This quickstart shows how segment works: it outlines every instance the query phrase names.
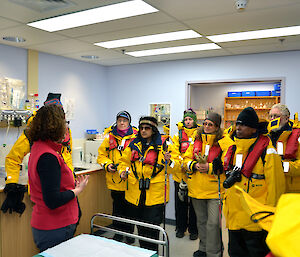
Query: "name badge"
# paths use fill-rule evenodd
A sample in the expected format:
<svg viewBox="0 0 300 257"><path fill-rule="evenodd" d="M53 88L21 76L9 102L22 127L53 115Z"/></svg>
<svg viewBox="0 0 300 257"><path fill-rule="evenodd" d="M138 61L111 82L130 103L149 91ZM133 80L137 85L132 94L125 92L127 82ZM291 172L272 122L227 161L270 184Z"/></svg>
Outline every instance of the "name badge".
<svg viewBox="0 0 300 257"><path fill-rule="evenodd" d="M211 146L207 145L205 147L205 155L208 156L210 147Z"/></svg>
<svg viewBox="0 0 300 257"><path fill-rule="evenodd" d="M193 138L189 138L188 140L189 142L193 142Z"/></svg>
<svg viewBox="0 0 300 257"><path fill-rule="evenodd" d="M283 168L285 173L287 173L289 170L289 162L283 162Z"/></svg>
<svg viewBox="0 0 300 257"><path fill-rule="evenodd" d="M283 155L283 142L277 142L277 152L279 155Z"/></svg>
<svg viewBox="0 0 300 257"><path fill-rule="evenodd" d="M239 168L243 167L242 166L243 158L243 154L236 154L236 161L235 166Z"/></svg>

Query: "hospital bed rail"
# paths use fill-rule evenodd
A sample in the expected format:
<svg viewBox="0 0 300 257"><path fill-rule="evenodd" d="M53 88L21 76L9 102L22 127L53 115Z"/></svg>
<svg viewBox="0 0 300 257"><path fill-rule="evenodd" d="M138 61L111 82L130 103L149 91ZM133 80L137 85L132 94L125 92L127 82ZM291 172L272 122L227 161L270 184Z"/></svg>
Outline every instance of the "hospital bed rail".
<svg viewBox="0 0 300 257"><path fill-rule="evenodd" d="M162 227L148 223L132 220L125 218L114 216L102 213L98 213L94 215L93 215L91 219L91 234L95 233L94 232L95 227L104 231L116 233L125 236L131 237L136 239L145 241L159 245L163 245L163 255L164 257L168 257L170 256L169 245L169 240L168 236L166 232ZM111 227L99 225L100 224L95 224L94 222L97 217L108 219L121 222L128 223L135 225L153 229L157 230L161 232L163 236L163 240L159 240L129 233L123 231L117 230Z"/></svg>

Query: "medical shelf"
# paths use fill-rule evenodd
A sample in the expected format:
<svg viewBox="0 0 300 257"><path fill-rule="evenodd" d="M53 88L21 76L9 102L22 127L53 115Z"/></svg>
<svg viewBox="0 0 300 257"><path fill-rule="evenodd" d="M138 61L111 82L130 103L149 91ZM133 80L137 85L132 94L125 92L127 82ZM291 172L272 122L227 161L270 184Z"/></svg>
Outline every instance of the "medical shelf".
<svg viewBox="0 0 300 257"><path fill-rule="evenodd" d="M224 104L224 128L227 128L231 126L236 120L239 114L244 108L249 107L253 107L257 113L260 119L266 119L268 118L268 114L272 106L280 102L280 96L251 96L249 97L225 97Z"/></svg>

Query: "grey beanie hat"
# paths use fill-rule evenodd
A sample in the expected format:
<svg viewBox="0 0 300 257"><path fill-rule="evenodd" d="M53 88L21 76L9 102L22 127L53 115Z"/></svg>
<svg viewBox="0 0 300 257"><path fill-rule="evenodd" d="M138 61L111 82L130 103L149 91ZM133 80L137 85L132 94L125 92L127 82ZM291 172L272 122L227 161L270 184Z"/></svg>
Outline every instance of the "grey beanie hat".
<svg viewBox="0 0 300 257"><path fill-rule="evenodd" d="M222 118L221 117L218 113L212 112L208 113L208 114L205 120L209 120L213 122L217 127L220 127Z"/></svg>

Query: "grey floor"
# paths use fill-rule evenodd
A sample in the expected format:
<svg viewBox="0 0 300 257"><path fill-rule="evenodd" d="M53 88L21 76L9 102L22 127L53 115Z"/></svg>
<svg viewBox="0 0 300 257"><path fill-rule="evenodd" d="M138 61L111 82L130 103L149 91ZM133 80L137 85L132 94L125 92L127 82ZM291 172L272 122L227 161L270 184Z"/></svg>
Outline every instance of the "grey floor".
<svg viewBox="0 0 300 257"><path fill-rule="evenodd" d="M189 240L189 234L185 232L185 236L182 238L176 238L175 233L175 227L171 225L167 225L166 228L167 233L169 237L170 245L170 257L192 257L194 251L198 250L199 239L194 241ZM228 241L228 237L227 228L226 230L224 226L225 222L223 218L222 226L223 224L222 235L223 236L224 252L223 257L229 257L227 250ZM160 256L162 252L163 251L160 251Z"/></svg>

